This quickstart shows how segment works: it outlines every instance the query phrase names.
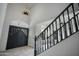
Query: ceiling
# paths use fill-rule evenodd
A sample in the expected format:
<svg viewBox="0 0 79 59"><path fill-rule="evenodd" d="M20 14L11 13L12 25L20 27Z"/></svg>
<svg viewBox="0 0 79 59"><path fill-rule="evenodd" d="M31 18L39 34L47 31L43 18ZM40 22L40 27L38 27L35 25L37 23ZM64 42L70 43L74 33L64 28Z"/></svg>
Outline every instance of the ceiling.
<svg viewBox="0 0 79 59"><path fill-rule="evenodd" d="M55 16L56 18L58 14L59 15L62 11L63 9L64 11L64 8L68 6L69 3L9 3L9 11L8 11L10 14L10 18L8 19L11 19L23 21L30 25L31 27L36 25L37 24L45 21L50 20L52 19L52 22L54 18L55 20ZM23 15L22 14L23 10L26 9L26 8L30 10L30 15L29 16ZM17 16L16 17L16 15L17 15Z"/></svg>
<svg viewBox="0 0 79 59"><path fill-rule="evenodd" d="M39 23L49 20L53 19L51 20L53 21L66 7L70 4L68 3L41 3L37 4L34 6L33 7L31 10L30 21L30 25L33 26L34 24L34 26Z"/></svg>

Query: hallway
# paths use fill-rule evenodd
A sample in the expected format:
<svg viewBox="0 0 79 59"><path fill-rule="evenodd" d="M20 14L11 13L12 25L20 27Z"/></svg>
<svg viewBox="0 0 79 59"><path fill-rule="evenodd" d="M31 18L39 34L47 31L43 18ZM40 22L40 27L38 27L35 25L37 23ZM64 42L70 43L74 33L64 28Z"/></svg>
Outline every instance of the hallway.
<svg viewBox="0 0 79 59"><path fill-rule="evenodd" d="M1 16L0 21L0 56L36 56L43 52L52 47L61 42L72 35L77 32L79 31L79 3L49 3L51 4L47 3L43 4L45 3L2 3L4 4L0 4L0 18ZM69 46L72 42L71 46L72 48L78 47L79 44L77 42L79 41L74 42L76 43L73 43L72 40L71 40L67 42L65 40L66 44L66 46L63 47L68 48L68 50L64 50L66 52L64 52L65 56L67 52L68 51L69 55L73 55L72 54L76 55L76 54L77 50L75 49L79 49L79 48L73 49L76 51L75 53L71 51L74 51L72 50L71 50L70 46ZM61 51L63 51L63 49L61 49L59 50L57 47L57 51L55 53L58 51L59 52L61 52L54 55L64 55L60 53L62 52ZM47 51L46 55L48 53L48 55L53 55L53 52L49 52L49 53ZM75 46L73 47L72 46L73 46L72 44L75 44L73 45ZM54 49L50 50L50 51L54 51L52 50ZM69 45L68 45L67 45L68 43L69 42ZM62 48L62 47L63 46L59 47ZM78 37L79 39L79 36ZM19 48L16 48L17 47Z"/></svg>
<svg viewBox="0 0 79 59"><path fill-rule="evenodd" d="M33 48L28 46L23 46L25 47L22 47L11 49L8 50L3 52L0 52L0 56L33 56L34 52L33 54L34 50Z"/></svg>

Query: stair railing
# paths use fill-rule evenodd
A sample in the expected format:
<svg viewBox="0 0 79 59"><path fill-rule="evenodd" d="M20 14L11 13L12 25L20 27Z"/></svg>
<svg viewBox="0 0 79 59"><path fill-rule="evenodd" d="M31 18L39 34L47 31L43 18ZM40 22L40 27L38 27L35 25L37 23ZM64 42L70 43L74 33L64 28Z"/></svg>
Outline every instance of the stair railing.
<svg viewBox="0 0 79 59"><path fill-rule="evenodd" d="M36 37L35 35L35 45L34 54L35 56L39 54L52 47L53 46L54 46L64 40L69 37L75 33L79 31L79 3L73 3L69 4L55 19L53 20L55 21L52 21L40 34Z"/></svg>

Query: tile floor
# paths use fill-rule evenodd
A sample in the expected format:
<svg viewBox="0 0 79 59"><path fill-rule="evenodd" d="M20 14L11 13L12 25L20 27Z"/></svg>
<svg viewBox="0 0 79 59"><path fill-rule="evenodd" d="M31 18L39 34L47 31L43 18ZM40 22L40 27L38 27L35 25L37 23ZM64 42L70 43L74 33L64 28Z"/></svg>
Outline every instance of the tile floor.
<svg viewBox="0 0 79 59"><path fill-rule="evenodd" d="M34 49L33 48L28 46L23 46L25 47L20 47L7 50L3 52L0 52L0 56L33 56L34 54Z"/></svg>

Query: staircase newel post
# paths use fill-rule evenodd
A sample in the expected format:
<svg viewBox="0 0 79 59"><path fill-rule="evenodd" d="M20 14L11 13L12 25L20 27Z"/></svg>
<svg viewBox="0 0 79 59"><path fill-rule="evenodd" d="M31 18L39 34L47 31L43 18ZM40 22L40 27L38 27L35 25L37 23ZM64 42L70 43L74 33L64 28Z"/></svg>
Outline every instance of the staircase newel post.
<svg viewBox="0 0 79 59"><path fill-rule="evenodd" d="M34 48L34 56L36 56L36 35L35 37Z"/></svg>

